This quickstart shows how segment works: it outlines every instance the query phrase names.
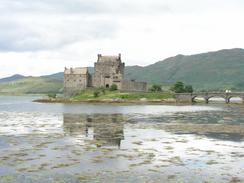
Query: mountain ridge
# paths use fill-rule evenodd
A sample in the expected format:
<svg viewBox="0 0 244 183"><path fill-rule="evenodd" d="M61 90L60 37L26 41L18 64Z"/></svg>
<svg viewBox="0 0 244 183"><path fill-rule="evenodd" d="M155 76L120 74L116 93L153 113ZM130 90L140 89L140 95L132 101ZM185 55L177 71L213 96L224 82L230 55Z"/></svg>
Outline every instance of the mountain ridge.
<svg viewBox="0 0 244 183"><path fill-rule="evenodd" d="M180 54L172 57L170 57L147 66L126 66L125 71L125 79L134 79L140 81L145 81L151 84L155 83L164 85L165 86L169 86L178 81L182 81L193 86L196 90L222 90L227 89L240 90L244 90L244 49L240 48L236 48L232 49L226 49L191 55L184 55ZM46 89L47 92L62 91L63 71L49 75L29 78L22 75L14 75L10 77L0 79L0 93L7 88L17 83L21 83L21 80L28 81L35 83L37 79L39 83L41 82L43 87L50 87L50 82L53 82L54 86L52 90ZM93 68L89 67L90 72L93 72ZM21 90L21 92L28 92L30 91ZM38 87L40 90L45 91L42 88Z"/></svg>
<svg viewBox="0 0 244 183"><path fill-rule="evenodd" d="M182 81L191 84L196 88L201 89L222 89L229 88L244 89L244 49L237 48L235 49L227 49L218 51L186 56L184 55L178 55L174 57L170 57L162 61L157 62L148 66L141 68L135 72L133 68L127 70L126 76L132 77L135 79L141 79L151 83L161 83L166 85L171 84L177 81Z"/></svg>
<svg viewBox="0 0 244 183"><path fill-rule="evenodd" d="M16 80L25 78L25 76L23 75L18 74L14 74L14 75L8 77L2 78L0 78L0 82L5 82L16 81Z"/></svg>

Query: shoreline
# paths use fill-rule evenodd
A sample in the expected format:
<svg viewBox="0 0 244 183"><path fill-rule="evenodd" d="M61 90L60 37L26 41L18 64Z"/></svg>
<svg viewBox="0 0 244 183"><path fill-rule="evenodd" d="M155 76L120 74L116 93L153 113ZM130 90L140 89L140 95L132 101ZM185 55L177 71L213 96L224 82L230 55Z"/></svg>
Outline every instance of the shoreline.
<svg viewBox="0 0 244 183"><path fill-rule="evenodd" d="M188 101L176 101L176 99L172 98L168 98L170 99L160 100L130 100L118 99L120 100L112 99L107 99L97 100L93 99L83 100L79 100L59 99L39 99L33 100L33 102L42 103L54 103L73 104L100 104L127 105L167 105L165 104L171 105L175 104L176 105L198 105L196 104L203 105L219 104L232 105L244 105L243 103L239 102L234 102L227 104L223 102L213 101L212 102L207 104L203 101L199 101L192 103Z"/></svg>
<svg viewBox="0 0 244 183"><path fill-rule="evenodd" d="M140 100L108 100L110 99L106 100L105 99L101 100L75 100L57 99L39 99L33 100L33 102L44 103L55 103L72 104L86 103L91 104L126 104L124 105L129 104L145 105L152 104L156 105L171 104L179 104L176 100L172 98L173 99L165 100L148 100L144 101Z"/></svg>

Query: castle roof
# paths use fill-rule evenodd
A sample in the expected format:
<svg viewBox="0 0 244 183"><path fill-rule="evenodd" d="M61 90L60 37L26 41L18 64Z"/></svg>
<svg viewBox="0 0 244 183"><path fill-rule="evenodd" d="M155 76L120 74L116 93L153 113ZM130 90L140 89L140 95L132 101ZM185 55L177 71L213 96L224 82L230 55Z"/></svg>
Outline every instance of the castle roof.
<svg viewBox="0 0 244 183"><path fill-rule="evenodd" d="M100 54L98 54L98 62L114 62L121 61L121 54L120 54L117 56L112 56L106 55L104 56Z"/></svg>
<svg viewBox="0 0 244 183"><path fill-rule="evenodd" d="M65 68L64 74L73 74L86 75L88 72L88 68Z"/></svg>

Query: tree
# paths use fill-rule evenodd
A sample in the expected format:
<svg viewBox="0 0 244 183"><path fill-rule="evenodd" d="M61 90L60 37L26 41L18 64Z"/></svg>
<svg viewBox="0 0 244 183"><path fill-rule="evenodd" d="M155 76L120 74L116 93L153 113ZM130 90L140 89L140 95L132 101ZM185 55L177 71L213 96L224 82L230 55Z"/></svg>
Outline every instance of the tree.
<svg viewBox="0 0 244 183"><path fill-rule="evenodd" d="M176 93L192 93L193 91L193 87L190 85L185 85L183 82L179 81L177 82L172 86L170 90Z"/></svg>
<svg viewBox="0 0 244 183"><path fill-rule="evenodd" d="M162 91L161 85L154 84L153 86L152 84L152 88L151 86L150 91L154 92L158 92Z"/></svg>
<svg viewBox="0 0 244 183"><path fill-rule="evenodd" d="M186 85L185 88L185 92L188 93L192 93L193 92L193 88L192 85Z"/></svg>
<svg viewBox="0 0 244 183"><path fill-rule="evenodd" d="M112 84L110 88L110 91L116 91L118 88L116 84Z"/></svg>
<svg viewBox="0 0 244 183"><path fill-rule="evenodd" d="M176 82L171 88L171 92L172 91L176 93L184 93L185 91L184 83L180 81Z"/></svg>

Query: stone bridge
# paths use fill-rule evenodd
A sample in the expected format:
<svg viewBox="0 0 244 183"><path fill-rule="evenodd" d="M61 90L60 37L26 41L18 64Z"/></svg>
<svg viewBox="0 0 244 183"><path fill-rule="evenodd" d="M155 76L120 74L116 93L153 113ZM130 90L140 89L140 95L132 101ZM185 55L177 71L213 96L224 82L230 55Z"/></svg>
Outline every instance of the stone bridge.
<svg viewBox="0 0 244 183"><path fill-rule="evenodd" d="M237 97L243 100L241 101L244 102L244 92L195 92L193 93L175 93L176 102L177 101L188 101L193 103L195 100L195 98L203 98L207 104L208 102L209 104L209 99L213 98L214 97L222 98L224 99L226 103L230 103L230 99L234 97Z"/></svg>

